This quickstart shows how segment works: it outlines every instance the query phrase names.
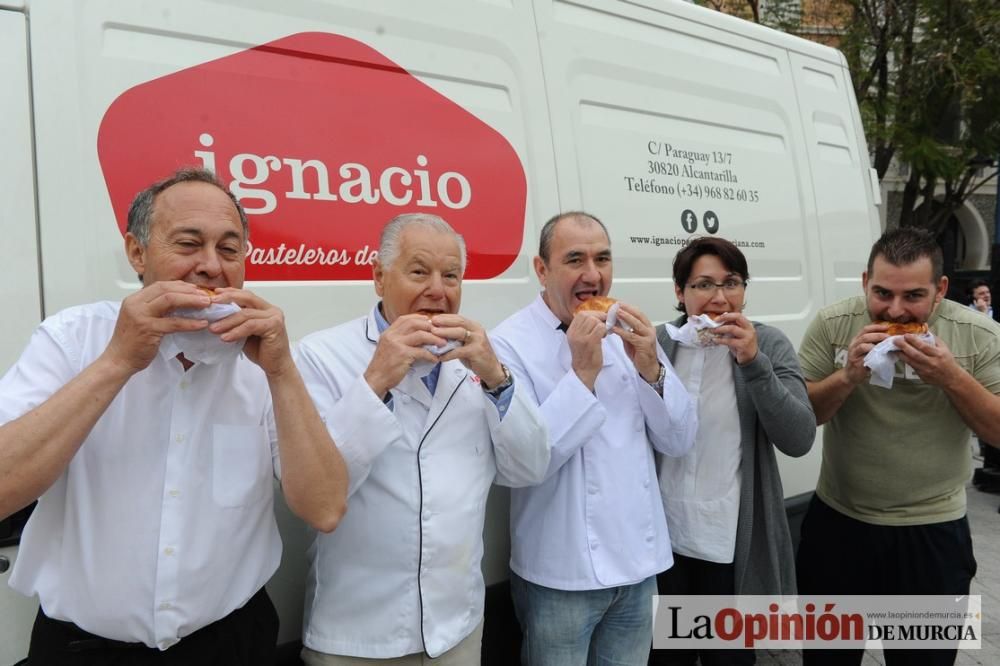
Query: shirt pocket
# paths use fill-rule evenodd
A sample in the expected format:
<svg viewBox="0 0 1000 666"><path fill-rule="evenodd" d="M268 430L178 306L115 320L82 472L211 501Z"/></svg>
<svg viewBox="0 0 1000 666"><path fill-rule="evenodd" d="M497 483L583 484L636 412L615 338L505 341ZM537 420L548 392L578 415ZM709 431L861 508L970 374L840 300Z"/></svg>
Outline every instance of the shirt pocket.
<svg viewBox="0 0 1000 666"><path fill-rule="evenodd" d="M270 478L273 467L271 462L270 447L266 429L262 426L242 426L215 424L213 428L212 483L213 500L222 507L239 507L255 503L266 496L271 487Z"/></svg>

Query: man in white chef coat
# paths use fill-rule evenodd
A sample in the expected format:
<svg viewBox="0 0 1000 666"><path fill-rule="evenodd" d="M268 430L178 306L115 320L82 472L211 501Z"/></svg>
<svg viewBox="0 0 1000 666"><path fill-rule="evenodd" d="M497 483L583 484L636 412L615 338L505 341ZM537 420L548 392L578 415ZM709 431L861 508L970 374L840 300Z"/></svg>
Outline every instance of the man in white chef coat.
<svg viewBox="0 0 1000 666"><path fill-rule="evenodd" d="M293 361L282 312L243 287L250 225L238 201L210 171L184 168L140 192L129 209L124 251L144 286L120 302L105 301L68 308L44 320L17 362L0 380L0 518L39 498L25 531L10 585L24 595L38 595L41 605L32 633L28 659L33 666L173 665L194 666L263 666L273 664L279 619L263 587L281 562L281 544L273 508L273 477L280 470L284 495L291 510L318 530L333 530L346 507L346 467L315 409Z"/></svg>
<svg viewBox="0 0 1000 666"><path fill-rule="evenodd" d="M334 535L319 534L310 551L311 566L307 584L302 658L308 666L370 664L372 659L392 660L392 664L422 664L429 656L437 664L464 666L479 664L485 588L481 570L483 528L487 495L493 481L515 487L539 482L550 463L546 428L520 381L498 359L481 324L458 314L466 256L464 242L444 220L432 215L408 214L395 217L383 230L373 275L378 302L365 317L305 337L297 348L297 361L309 390L348 464L350 508Z"/></svg>
<svg viewBox="0 0 1000 666"><path fill-rule="evenodd" d="M652 451L678 457L690 450L698 426L695 405L657 343L654 327L641 310L620 302L616 324L609 331L604 313L576 311L582 303L596 297L606 297L612 285L611 241L603 224L590 213L570 212L553 217L543 227L534 266L543 290L532 303L500 324L492 334L497 351L537 403L550 431L552 453L543 483L534 487L513 489L511 494L512 592L523 634L522 663L526 666L568 666L591 663L644 666L652 640L652 596L656 594L655 575L673 565L671 550Z"/></svg>

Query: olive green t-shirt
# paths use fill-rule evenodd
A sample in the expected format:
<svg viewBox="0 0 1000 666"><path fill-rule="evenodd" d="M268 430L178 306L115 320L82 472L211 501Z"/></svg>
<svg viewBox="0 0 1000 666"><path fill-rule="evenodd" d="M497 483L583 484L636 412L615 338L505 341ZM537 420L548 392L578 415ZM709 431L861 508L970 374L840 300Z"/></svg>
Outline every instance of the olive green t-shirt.
<svg viewBox="0 0 1000 666"><path fill-rule="evenodd" d="M863 522L884 525L906 525L936 523L961 518L966 512L965 485L972 469L969 442L970 431L941 388L924 383L910 367L898 360L892 389L883 389L865 382L856 387L832 419L824 427L822 464L816 491L822 500L840 512ZM992 320L953 301L943 300L928 321L930 331L946 344L959 364L994 395L1000 393L1000 327ZM807 381L820 381L845 365L848 345L861 329L871 322L863 297L852 297L822 309L808 327L798 355Z"/></svg>

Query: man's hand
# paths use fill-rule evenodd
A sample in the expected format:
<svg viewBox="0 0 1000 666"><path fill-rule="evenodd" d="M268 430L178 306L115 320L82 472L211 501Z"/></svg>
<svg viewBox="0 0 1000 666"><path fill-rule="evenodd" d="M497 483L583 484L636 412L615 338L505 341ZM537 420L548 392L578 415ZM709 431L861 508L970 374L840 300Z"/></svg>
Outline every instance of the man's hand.
<svg viewBox="0 0 1000 666"><path fill-rule="evenodd" d="M848 381L854 385L859 385L869 377L870 371L863 363L865 357L875 345L889 337L886 332L889 327L885 324L869 324L863 328L848 346L847 359L844 370Z"/></svg>
<svg viewBox="0 0 1000 666"><path fill-rule="evenodd" d="M411 314L398 317L381 335L374 354L364 374L365 379L376 395L383 399L389 390L400 383L415 361L421 360L436 363L439 358L422 347L426 345L440 346L446 343L445 339L432 333L433 327L429 318L422 314Z"/></svg>
<svg viewBox="0 0 1000 666"><path fill-rule="evenodd" d="M440 362L458 359L484 382L487 388L493 388L504 382L505 376L502 366L493 349L484 328L476 322L456 314L443 314L432 317L432 333L442 338L463 342L461 346L439 357Z"/></svg>
<svg viewBox="0 0 1000 666"><path fill-rule="evenodd" d="M603 365L603 352L601 343L607 332L605 321L607 316L605 312L585 311L576 314L570 324L566 333L572 359L572 368L585 386L593 392L597 377Z"/></svg>
<svg viewBox="0 0 1000 666"><path fill-rule="evenodd" d="M252 292L229 287L216 289L216 295L211 299L215 303L233 303L241 307L240 311L211 324L208 329L226 342L232 342L247 338L243 350L249 359L255 363L270 377L281 375L294 365L291 354L283 312Z"/></svg>
<svg viewBox="0 0 1000 666"><path fill-rule="evenodd" d="M965 372L955 360L950 350L940 338L935 339L935 345L919 339L918 335L908 334L896 343L900 349L900 358L910 366L925 383L945 388L953 384L960 375Z"/></svg>
<svg viewBox="0 0 1000 666"><path fill-rule="evenodd" d="M984 314L988 313L989 305L984 298L974 299L974 307L980 312Z"/></svg>
<svg viewBox="0 0 1000 666"><path fill-rule="evenodd" d="M716 321L721 325L711 331L717 336L715 340L718 344L727 346L733 354L738 365L745 365L754 359L758 352L758 348L756 330L750 321L739 312L729 312L721 315Z"/></svg>
<svg viewBox="0 0 1000 666"><path fill-rule="evenodd" d="M0 426L0 519L40 497L64 471L97 422L133 375L149 366L157 354L163 336L172 333L202 330L208 325L206 321L167 316L170 311L180 308L200 309L209 306L210 298L194 286L180 281L155 283L132 294L122 302L111 340L102 354L41 404L20 417Z"/></svg>
<svg viewBox="0 0 1000 666"><path fill-rule="evenodd" d="M163 336L173 333L198 331L208 327L208 321L168 316L171 311L182 308L200 309L210 306L211 298L192 284L181 281L155 282L123 299L112 337L104 354L105 358L132 374L145 369L154 360Z"/></svg>
<svg viewBox="0 0 1000 666"><path fill-rule="evenodd" d="M641 311L630 305L619 302L618 320L612 330L622 339L626 353L643 379L649 383L657 382L660 371L660 364L656 351L657 344L655 328Z"/></svg>

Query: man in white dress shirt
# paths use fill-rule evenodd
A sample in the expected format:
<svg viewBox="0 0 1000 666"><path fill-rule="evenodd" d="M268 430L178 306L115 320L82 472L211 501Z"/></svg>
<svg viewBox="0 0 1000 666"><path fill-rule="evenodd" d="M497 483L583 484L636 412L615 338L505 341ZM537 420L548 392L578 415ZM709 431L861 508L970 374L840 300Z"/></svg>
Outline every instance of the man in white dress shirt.
<svg viewBox="0 0 1000 666"><path fill-rule="evenodd" d="M535 487L515 489L511 492L512 586L515 608L523 631L522 662L525 666L576 666L587 664L645 665L652 640L652 596L656 594L655 575L672 565L671 548L656 475L653 450L672 456L683 455L691 448L697 428L696 408L656 341L654 327L638 308L621 303L616 326L608 332L604 313L575 312L576 307L593 296L607 296L612 284L612 253L606 227L592 215L575 211L555 216L544 225L534 266L543 290L534 302L499 325L493 338L498 353L538 405L549 429L553 453L543 482Z"/></svg>
<svg viewBox="0 0 1000 666"><path fill-rule="evenodd" d="M138 194L130 209L124 250L144 287L121 302L102 302L70 308L43 321L18 362L0 380L0 517L39 499L25 530L9 585L27 595L38 594L41 606L32 634L28 661L33 666L126 664L230 665L273 664L278 617L263 587L280 562L281 545L273 513L273 477L280 470L284 495L291 509L318 530L333 531L346 507L346 468L311 401L292 358L281 311L242 287L248 236L247 219L235 198L208 171L184 169ZM233 312L209 324L205 308ZM186 308L192 318L170 315Z"/></svg>
<svg viewBox="0 0 1000 666"><path fill-rule="evenodd" d="M479 665L485 588L481 570L485 510L488 491L492 482L513 486L538 483L550 463L545 425L520 382L497 358L482 325L458 314L466 255L464 242L444 220L433 215L405 214L391 220L381 234L379 254L373 272L376 293L381 299L365 317L304 337L295 356L311 394L343 453L349 469L351 508L335 534L319 535L310 551L311 567L307 582L303 658L307 666L371 664L373 659L399 666L432 663L442 666ZM448 343L460 345L437 356L428 349Z"/></svg>

